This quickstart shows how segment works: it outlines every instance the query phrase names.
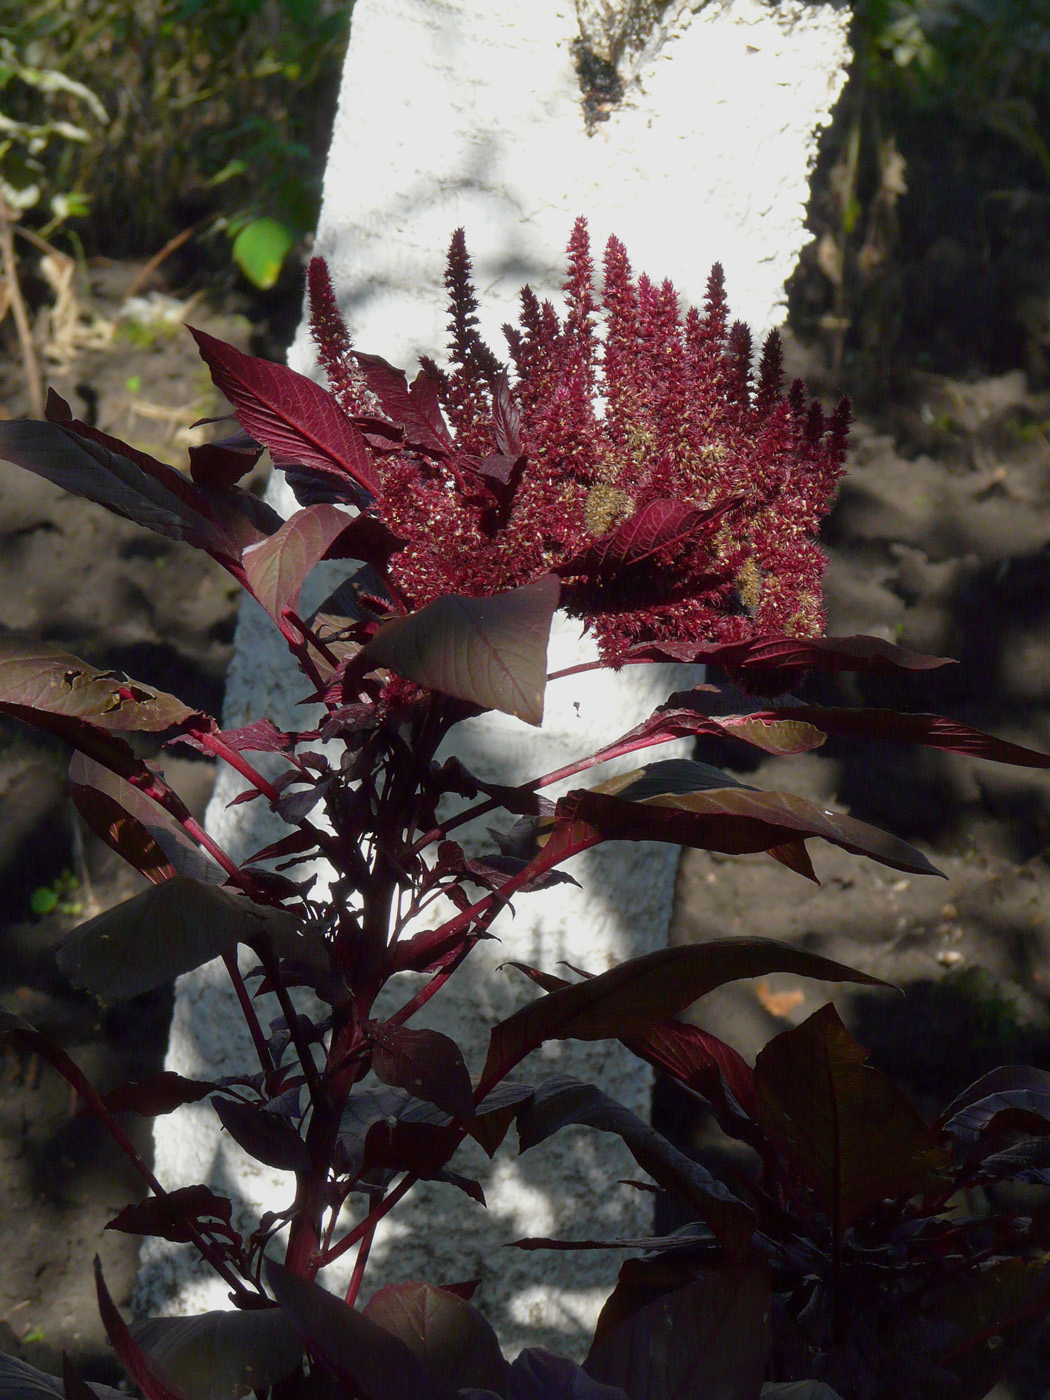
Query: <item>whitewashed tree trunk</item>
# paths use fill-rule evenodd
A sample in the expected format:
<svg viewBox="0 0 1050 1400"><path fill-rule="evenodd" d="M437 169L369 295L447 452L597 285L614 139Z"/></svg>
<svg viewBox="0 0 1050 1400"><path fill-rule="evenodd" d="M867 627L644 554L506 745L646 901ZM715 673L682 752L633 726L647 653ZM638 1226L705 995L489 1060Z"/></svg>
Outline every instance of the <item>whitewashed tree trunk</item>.
<svg viewBox="0 0 1050 1400"><path fill-rule="evenodd" d="M624 242L636 271L672 279L685 301L699 304L712 262L723 262L731 308L760 333L782 320L785 282L807 237L802 223L817 129L826 122L845 75L847 10L790 0L773 8L759 0L669 4L654 25L655 0L579 0L580 12L562 0L357 0L315 248L325 256L358 347L410 369L420 352L441 358L447 318L441 281L450 232L464 226L481 303L482 331L498 352L523 282L556 301L573 218L586 215L598 253L611 232ZM448 1186L422 1188L377 1240L369 1283L421 1277L437 1283L482 1278L478 1299L511 1349L537 1342L568 1353L581 1348L623 1256L600 1253L540 1255L502 1248L520 1236L630 1237L651 1233L651 1198L614 1182L639 1172L614 1139L565 1133L519 1160L508 1146L490 1166L478 1153L457 1168L481 1177L490 1206L486 1213ZM517 958L552 970L561 957L595 971L665 943L678 851L616 845L577 861L584 894L565 886L519 900L516 918L500 916L499 943L482 944L453 990L430 1002L428 1022L454 1034L479 1070L491 1023L532 994L515 975L496 971L499 962ZM503 716L463 726L456 748L470 767L515 782L598 747L648 714L684 677L637 666L617 676L572 678L548 689L548 719L541 734ZM169 1185L207 1180L258 1210L289 1205L292 1179L247 1162L203 1107L190 1107L157 1122L157 1173ZM168 1065L184 1074L225 1074L251 1059L221 968L208 967L180 981ZM228 687L225 722L234 727L266 713L279 724L291 722L301 682L283 661L280 640L257 608L245 606ZM634 1110L648 1114L650 1074L617 1048L566 1043L525 1064L533 1079L556 1071L594 1080ZM226 1305L223 1286L190 1268L184 1251L152 1245L145 1252L141 1302L173 1313ZM209 828L239 860L272 838L272 820L254 805L225 809L238 784L226 774L209 809ZM627 84L623 98L588 128L574 59L581 45L616 63ZM580 658L579 632L562 621L551 641L550 670ZM314 357L304 328L288 358L309 373ZM276 485L272 498L287 511L295 504Z"/></svg>

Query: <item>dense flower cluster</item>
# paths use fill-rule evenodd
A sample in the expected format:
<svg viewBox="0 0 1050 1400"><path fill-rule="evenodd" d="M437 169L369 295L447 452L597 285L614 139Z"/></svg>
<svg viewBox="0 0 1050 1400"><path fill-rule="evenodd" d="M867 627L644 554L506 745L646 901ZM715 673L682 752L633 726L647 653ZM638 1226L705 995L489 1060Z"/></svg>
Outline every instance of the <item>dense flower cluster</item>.
<svg viewBox="0 0 1050 1400"><path fill-rule="evenodd" d="M451 309L448 370L426 361L412 385L382 360L353 352L322 262L315 260L310 277L313 331L334 396L364 431L375 457L382 492L370 508L406 543L390 562L390 576L403 598L417 608L448 592L479 596L509 589L553 571L563 580L562 604L596 635L605 660L615 665L633 643L664 640L733 641L769 634L818 636L824 625L820 583L825 560L814 538L842 472L849 418L846 402L828 419L817 402L807 405L801 381L783 395L779 338L770 334L753 383L751 338L744 324L729 325L721 268L712 270L703 314L691 308L682 316L673 286L633 277L623 246L611 238L605 253L603 291L598 294L586 225L581 218L569 240L565 319L524 289L519 327L504 327L516 373L514 382L477 332L476 305L462 230L453 237L446 277Z"/></svg>

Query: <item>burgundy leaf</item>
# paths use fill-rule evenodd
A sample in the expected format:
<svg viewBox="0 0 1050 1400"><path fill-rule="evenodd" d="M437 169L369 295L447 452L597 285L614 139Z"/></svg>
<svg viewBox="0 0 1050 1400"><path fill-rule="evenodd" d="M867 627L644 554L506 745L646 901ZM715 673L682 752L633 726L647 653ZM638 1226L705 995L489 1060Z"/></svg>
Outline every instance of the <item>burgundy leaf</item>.
<svg viewBox="0 0 1050 1400"><path fill-rule="evenodd" d="M238 433L225 440L189 447L190 473L192 481L203 488L213 490L227 490L231 488L254 468L263 450L261 445L246 434Z"/></svg>
<svg viewBox="0 0 1050 1400"><path fill-rule="evenodd" d="M523 460L519 457L513 457L498 452L487 456L478 463L478 471L482 476L490 478L505 487L510 483L516 467Z"/></svg>
<svg viewBox="0 0 1050 1400"><path fill-rule="evenodd" d="M138 1235L158 1237L177 1243L187 1243L193 1240L192 1225L211 1231L217 1222L225 1233L234 1238L231 1225L232 1201L213 1193L207 1186L198 1185L181 1188L124 1208L105 1228Z"/></svg>
<svg viewBox="0 0 1050 1400"><path fill-rule="evenodd" d="M169 538L188 543L227 563L239 559L240 547L223 522L217 519L206 496L192 482L170 467L116 439L75 420L49 423L24 420L0 424L0 456L71 492Z"/></svg>
<svg viewBox="0 0 1050 1400"><path fill-rule="evenodd" d="M709 1101L718 1117L728 1111L734 1120L738 1118L737 1107L746 1116L753 1110L753 1071L741 1055L732 1047L699 1027L675 1020L659 1021L640 1032L625 1038L623 1043L634 1053Z"/></svg>
<svg viewBox="0 0 1050 1400"><path fill-rule="evenodd" d="M1031 1092L1038 1095L1050 1094L1050 1072L1030 1066L1009 1065L997 1067L983 1075L959 1094L939 1116L934 1125L939 1132L951 1121L977 1103L1002 1093Z"/></svg>
<svg viewBox="0 0 1050 1400"><path fill-rule="evenodd" d="M727 777L725 786L712 787L712 775L718 770L686 760L668 760L625 774L595 788L572 791L558 802L553 824L556 835L561 825L567 854L574 844L589 842L589 833L605 840L654 840L735 854L765 851L817 835L855 854L865 855L893 868L920 874L941 874L917 848L861 821L820 807L794 794L748 788ZM689 791L689 770L696 771L694 790Z"/></svg>
<svg viewBox="0 0 1050 1400"><path fill-rule="evenodd" d="M492 404L493 430L499 453L513 459L517 458L523 453L520 413L511 391L507 374L504 370L498 377L493 387Z"/></svg>
<svg viewBox="0 0 1050 1400"><path fill-rule="evenodd" d="M265 1278L281 1308L293 1323L314 1358L341 1376L348 1377L371 1400L455 1400L455 1392L430 1374L411 1349L401 1339L317 1285L297 1277L273 1261L265 1261Z"/></svg>
<svg viewBox="0 0 1050 1400"><path fill-rule="evenodd" d="M415 1030L407 1027L380 1022L370 1022L366 1030L373 1045L372 1068L377 1078L388 1085L406 1090L416 1098L431 1103L460 1122L471 1124L474 1116L473 1092L469 1073L460 1048L450 1037L434 1030Z"/></svg>
<svg viewBox="0 0 1050 1400"><path fill-rule="evenodd" d="M560 585L554 575L545 575L532 583L491 597L475 598L447 594L416 613L384 623L362 651L376 665L387 667L417 684L484 707L499 710L537 726L542 723L546 670L546 654L552 617L559 601Z"/></svg>
<svg viewBox="0 0 1050 1400"><path fill-rule="evenodd" d="M77 808L96 835L154 883L159 884L176 874L219 884L225 882L225 871L203 851L176 818L133 784L82 754L75 754L70 764L70 791Z"/></svg>
<svg viewBox="0 0 1050 1400"><path fill-rule="evenodd" d="M734 735L738 726L748 721L763 723L785 719L805 725L812 725L827 733L840 734L859 739L914 744L1008 764L1036 768L1050 768L1050 755L1005 741L946 717L923 713L908 714L882 709L823 708L816 706L798 706L785 711L777 710L736 719L722 718L720 722Z"/></svg>
<svg viewBox="0 0 1050 1400"><path fill-rule="evenodd" d="M243 563L248 583L260 604L276 619L280 620L284 607L296 612L303 583L316 564L326 557L334 544L351 524L351 517L334 505L315 505L299 511L284 523L275 534L244 551Z"/></svg>
<svg viewBox="0 0 1050 1400"><path fill-rule="evenodd" d="M216 737L229 747L237 751L276 752L284 752L291 748L295 737L278 729L269 719L262 718L242 728L220 731Z"/></svg>
<svg viewBox="0 0 1050 1400"><path fill-rule="evenodd" d="M729 1255L738 1259L744 1257L756 1222L751 1210L705 1169L677 1150L648 1124L594 1086L568 1077L557 1077L542 1083L519 1111L517 1125L522 1153L569 1124L579 1124L620 1136L636 1161L663 1190L685 1202L705 1221Z"/></svg>
<svg viewBox="0 0 1050 1400"><path fill-rule="evenodd" d="M243 1149L256 1160L279 1170L294 1172L309 1172L311 1164L310 1153L298 1132L285 1117L254 1105L216 1095L211 1102L223 1126Z"/></svg>
<svg viewBox="0 0 1050 1400"><path fill-rule="evenodd" d="M85 720L106 730L156 732L204 718L175 697L120 676L114 671L102 671L50 644L12 635L0 636L0 707L14 713L16 709L38 711Z"/></svg>
<svg viewBox="0 0 1050 1400"><path fill-rule="evenodd" d="M798 673L810 670L848 671L890 674L901 671L922 671L956 663L953 658L936 657L910 651L875 637L859 634L854 636L801 639L782 636L766 636L735 643L643 642L628 648L625 661L670 661L718 665L738 672L746 679L750 673L782 672L785 691L796 680Z"/></svg>
<svg viewBox="0 0 1050 1400"><path fill-rule="evenodd" d="M536 1047L551 1039L591 1040L629 1038L645 1031L652 1024L676 1015L704 995L727 982L782 972L834 982L847 981L876 986L888 985L878 979L799 949L764 938L734 938L660 950L628 961L582 983L565 986L525 1006L494 1027L479 1091L482 1095Z"/></svg>
<svg viewBox="0 0 1050 1400"><path fill-rule="evenodd" d="M360 1174L367 1178L377 1171L406 1171L422 1179L439 1179L460 1144L461 1134L455 1129L430 1122L410 1121L403 1118L378 1120L371 1125L365 1136Z"/></svg>
<svg viewBox="0 0 1050 1400"><path fill-rule="evenodd" d="M628 1400L627 1393L617 1386L611 1386L594 1379L569 1359L553 1354L541 1348L524 1348L511 1367L508 1381L507 1400Z"/></svg>
<svg viewBox="0 0 1050 1400"><path fill-rule="evenodd" d="M435 375L424 365L419 371L408 389L409 398L436 437L443 442L446 448L452 448L453 439L442 414Z"/></svg>
<svg viewBox="0 0 1050 1400"><path fill-rule="evenodd" d="M621 1386L629 1396L666 1400L694 1400L707 1396L738 1400L759 1400L770 1346L770 1290L767 1272L760 1264L708 1270L674 1288L661 1288L667 1267L632 1261L621 1271L620 1280L599 1321L597 1336L584 1365L589 1374L606 1383Z"/></svg>
<svg viewBox="0 0 1050 1400"><path fill-rule="evenodd" d="M480 1312L453 1292L424 1283L410 1282L390 1285L377 1290L363 1310L363 1315L403 1342L417 1357L433 1378L455 1392L466 1387L487 1388L503 1394L509 1367L502 1355L495 1332Z"/></svg>
<svg viewBox="0 0 1050 1400"><path fill-rule="evenodd" d="M104 1281L100 1260L96 1255L94 1262L95 1279L100 1315L109 1340L126 1370L143 1392L147 1400L186 1400L185 1396L170 1381L156 1364L136 1343L114 1304Z"/></svg>
<svg viewBox="0 0 1050 1400"><path fill-rule="evenodd" d="M437 399L430 399L422 386L414 393L409 391L405 374L378 356L354 352L354 358L362 373L367 388L378 400L383 414L404 431L406 443L438 457L448 456L450 442L447 428L437 426L431 420L432 405Z"/></svg>
<svg viewBox="0 0 1050 1400"><path fill-rule="evenodd" d="M670 552L713 533L722 517L740 503L738 498L731 498L705 510L673 500L652 501L610 533L599 539L583 553L558 565L558 574L564 577L582 573L590 576L610 573L649 562L661 553L670 558Z"/></svg>
<svg viewBox="0 0 1050 1400"><path fill-rule="evenodd" d="M865 1063L868 1054L849 1034L832 1005L826 1005L797 1027L778 1036L758 1055L754 1075L757 1121L789 1161L793 1172L812 1189L830 1218L836 1242L854 1221L885 1199L921 1194L944 1186L950 1159L906 1096L888 1077Z"/></svg>
<svg viewBox="0 0 1050 1400"><path fill-rule="evenodd" d="M247 355L202 331L190 328L215 384L233 406L239 423L251 436L268 448L276 465L302 465L354 482L375 497L380 494L380 483L361 433L344 415L333 398L321 386L286 366Z"/></svg>
<svg viewBox="0 0 1050 1400"><path fill-rule="evenodd" d="M112 1113L129 1112L151 1117L170 1113L182 1105L199 1101L215 1090L215 1084L186 1078L172 1071L160 1071L140 1081L125 1084L110 1092L105 1099L106 1106Z"/></svg>

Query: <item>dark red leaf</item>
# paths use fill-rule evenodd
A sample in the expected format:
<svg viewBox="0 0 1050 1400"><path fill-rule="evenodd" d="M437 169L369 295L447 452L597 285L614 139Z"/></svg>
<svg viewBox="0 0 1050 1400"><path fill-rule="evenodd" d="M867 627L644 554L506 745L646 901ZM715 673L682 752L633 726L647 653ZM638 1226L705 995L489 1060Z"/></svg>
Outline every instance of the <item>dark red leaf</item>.
<svg viewBox="0 0 1050 1400"><path fill-rule="evenodd" d="M667 1020L655 1023L641 1032L625 1037L624 1044L634 1053L709 1101L718 1116L727 1111L736 1119L736 1106L747 1116L753 1109L753 1073L751 1067L734 1048L698 1027L679 1021ZM727 1089L732 1098L731 1102L726 1097Z"/></svg>
<svg viewBox="0 0 1050 1400"><path fill-rule="evenodd" d="M730 1257L744 1258L756 1223L752 1211L701 1166L680 1152L643 1120L594 1086L564 1076L545 1081L519 1111L517 1125L522 1153L570 1124L579 1124L620 1136L637 1162L662 1189L691 1207L706 1222Z"/></svg>
<svg viewBox="0 0 1050 1400"><path fill-rule="evenodd" d="M310 1155L305 1143L293 1125L283 1116L254 1105L215 1095L211 1102L223 1126L243 1149L256 1160L280 1170L292 1172L309 1172L311 1164Z"/></svg>
<svg viewBox="0 0 1050 1400"><path fill-rule="evenodd" d="M183 1393L177 1390L161 1370L136 1343L114 1304L104 1281L100 1261L96 1255L94 1262L96 1286L100 1315L109 1340L126 1370L143 1392L147 1400L187 1400Z"/></svg>
<svg viewBox="0 0 1050 1400"><path fill-rule="evenodd" d="M428 398L427 393L422 387L413 394L409 391L405 374L378 356L354 352L355 360L361 370L367 388L378 400L383 413L404 431L406 443L436 456L446 457L449 451L449 436L446 428L443 432L432 423L430 414L434 400Z"/></svg>
<svg viewBox="0 0 1050 1400"><path fill-rule="evenodd" d="M546 655L552 618L559 601L560 585L554 575L546 575L525 586L485 598L445 595L418 612L383 623L361 653L377 665L390 668L406 679L438 692L516 716L533 725L541 725L546 677Z"/></svg>
<svg viewBox="0 0 1050 1400"><path fill-rule="evenodd" d="M238 561L241 545L224 522L217 518L207 498L198 487L169 466L87 425L73 421L58 423L25 421L0 423L0 456L38 475L73 494L89 499L118 514L169 538L188 543L227 563Z"/></svg>
<svg viewBox="0 0 1050 1400"><path fill-rule="evenodd" d="M621 1270L620 1280L599 1321L597 1336L585 1363L586 1371L597 1379L623 1388L630 1397L657 1397L661 1400L696 1400L700 1397L724 1396L728 1400L759 1400L770 1346L770 1286L766 1270L759 1264L701 1271L675 1288L660 1288L660 1282L667 1277L667 1266L632 1261Z"/></svg>
<svg viewBox="0 0 1050 1400"><path fill-rule="evenodd" d="M674 1016L713 989L731 981L782 972L836 982L848 981L877 986L889 985L876 978L790 946L763 938L735 938L663 949L626 962L583 983L563 987L523 1007L493 1028L480 1090L481 1097L529 1053L551 1038L591 1040L628 1038L644 1031L652 1024Z"/></svg>
<svg viewBox="0 0 1050 1400"><path fill-rule="evenodd" d="M442 414L435 375L424 365L419 371L408 389L409 398L435 436L444 444L447 449L452 447L453 439Z"/></svg>
<svg viewBox="0 0 1050 1400"><path fill-rule="evenodd" d="M432 1376L409 1347L401 1339L312 1282L302 1280L271 1260L265 1261L265 1277L279 1305L289 1317L313 1356L341 1376L348 1377L372 1400L455 1400L455 1392Z"/></svg>
<svg viewBox="0 0 1050 1400"><path fill-rule="evenodd" d="M456 1129L438 1124L398 1118L392 1121L386 1119L375 1121L365 1135L360 1173L361 1177L369 1177L376 1171L406 1171L422 1179L439 1179L460 1144L461 1136Z"/></svg>
<svg viewBox="0 0 1050 1400"><path fill-rule="evenodd" d="M105 1099L106 1106L113 1113L129 1111L145 1116L156 1116L170 1113L182 1105L199 1101L215 1090L216 1085L210 1082L191 1080L171 1071L160 1071L140 1081L125 1084L110 1092Z"/></svg>
<svg viewBox="0 0 1050 1400"><path fill-rule="evenodd" d="M227 1198L218 1196L204 1185L180 1188L160 1197L151 1197L143 1202L125 1207L105 1228L132 1234L157 1237L178 1243L190 1242L194 1237L189 1228L192 1223L211 1230L217 1221L231 1237L232 1204Z"/></svg>
<svg viewBox="0 0 1050 1400"><path fill-rule="evenodd" d="M797 1027L778 1036L761 1051L754 1070L756 1121L788 1159L795 1174L812 1189L831 1220L836 1240L859 1217L887 1198L921 1194L944 1186L950 1160L905 1094L889 1078L865 1062L868 1053L852 1038L832 1005L825 1006Z"/></svg>
<svg viewBox="0 0 1050 1400"><path fill-rule="evenodd" d="M269 719L263 718L241 728L221 731L215 736L229 747L237 751L286 752L293 744L293 736L278 729Z"/></svg>
<svg viewBox="0 0 1050 1400"><path fill-rule="evenodd" d="M943 1130L949 1122L979 1102L986 1101L999 1094L1029 1092L1038 1095L1050 1095L1050 1072L1030 1066L1018 1065L998 1066L982 1076L954 1098L933 1125L938 1131Z"/></svg>
<svg viewBox="0 0 1050 1400"><path fill-rule="evenodd" d="M231 488L254 468L263 450L260 444L243 434L237 434L226 440L189 447L190 475L194 483L208 490L227 490Z"/></svg>
<svg viewBox="0 0 1050 1400"><path fill-rule="evenodd" d="M373 1045L372 1068L377 1078L387 1085L403 1089L417 1098L433 1104L460 1122L470 1124L474 1116L473 1091L469 1073L460 1048L450 1037L434 1030L418 1030L377 1021L368 1023L367 1032Z"/></svg>
<svg viewBox="0 0 1050 1400"><path fill-rule="evenodd" d="M956 663L953 658L936 657L910 651L875 637L859 634L854 636L801 639L779 636L766 636L738 643L646 642L630 647L626 659L630 661L672 661L717 665L737 671L746 678L750 672L783 672L783 689L789 689L799 673L811 670L849 671L889 674L901 671L922 671Z"/></svg>
<svg viewBox="0 0 1050 1400"><path fill-rule="evenodd" d="M377 497L381 486L369 452L358 428L346 418L331 395L313 381L286 366L249 356L198 329L190 328L215 384L233 406L238 420L247 433L268 448L276 465L303 465L355 483Z"/></svg>
<svg viewBox="0 0 1050 1400"><path fill-rule="evenodd" d="M738 854L768 851L815 836L896 869L919 874L941 874L917 848L861 821L820 807L792 793L758 790L727 779L728 786L712 788L710 767L685 760L670 760L649 765L590 789L574 790L558 801L553 823L555 836L561 835L568 855L576 842L589 842L590 833L604 840L657 840L697 848ZM689 773L696 775L691 791Z"/></svg>
<svg viewBox="0 0 1050 1400"><path fill-rule="evenodd" d="M70 790L76 806L93 831L113 849L154 883L159 884L177 874L213 883L223 883L226 874L212 858L203 851L176 818L133 784L82 754L75 754L70 764Z"/></svg>
<svg viewBox="0 0 1050 1400"><path fill-rule="evenodd" d="M508 1382L507 1400L628 1400L627 1394L619 1387L607 1385L594 1379L572 1361L539 1348L525 1348L515 1360L510 1370Z"/></svg>
<svg viewBox="0 0 1050 1400"><path fill-rule="evenodd" d="M812 725L825 732L844 735L858 739L897 743L908 743L1013 765L1037 768L1050 768L1050 755L1005 741L946 717L923 713L910 714L881 709L852 709L799 706L784 710L775 710L737 719L722 718L720 722L734 735L737 727L749 721L762 723L781 720L793 720L801 725Z"/></svg>
<svg viewBox="0 0 1050 1400"><path fill-rule="evenodd" d="M0 637L0 708L14 714L16 710L29 710L83 720L110 731L157 732L205 718L172 696L121 676L113 671L102 671L52 645L9 634Z"/></svg>
<svg viewBox="0 0 1050 1400"><path fill-rule="evenodd" d="M412 1351L434 1379L454 1391L467 1387L487 1388L500 1394L504 1392L509 1368L502 1355L495 1332L482 1314L455 1293L423 1283L410 1282L385 1286L377 1291L363 1310L363 1315L403 1342Z"/></svg>
<svg viewBox="0 0 1050 1400"><path fill-rule="evenodd" d="M589 547L585 552L558 565L558 574L564 578L579 574L590 576L607 574L649 563L657 556L694 542L713 532L726 512L739 504L739 498L732 498L707 509L691 506L672 500L654 501L643 507L633 516Z"/></svg>
<svg viewBox="0 0 1050 1400"><path fill-rule="evenodd" d="M128 998L156 988L220 955L233 952L239 942L250 943L270 938L282 956L298 956L302 962L314 962L314 944L300 934L299 922L288 912L255 903L232 891L188 877L176 876L81 924L68 935L55 956L64 974L74 983L109 1001Z"/></svg>
<svg viewBox="0 0 1050 1400"><path fill-rule="evenodd" d="M499 453L513 459L519 458L523 450L521 434L520 412L511 391L507 374L503 370L495 382L492 399L493 431Z"/></svg>

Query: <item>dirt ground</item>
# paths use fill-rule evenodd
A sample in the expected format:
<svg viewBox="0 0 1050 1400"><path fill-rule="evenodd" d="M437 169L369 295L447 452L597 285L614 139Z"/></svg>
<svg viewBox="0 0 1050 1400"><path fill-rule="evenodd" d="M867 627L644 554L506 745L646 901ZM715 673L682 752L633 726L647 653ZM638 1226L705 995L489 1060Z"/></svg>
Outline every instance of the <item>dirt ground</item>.
<svg viewBox="0 0 1050 1400"><path fill-rule="evenodd" d="M1050 775L912 751L831 743L805 759L753 761L743 749L704 749L704 757L763 787L783 786L887 827L921 846L947 878L906 877L814 842L819 889L768 860L690 853L683 859L673 937L680 942L752 932L795 942L900 984L904 998L834 990L834 998L875 1058L932 1109L991 1064L1020 1060L1050 1065ZM959 660L958 666L894 683L857 680L812 684L806 696L939 712L1050 752L1050 402L1017 369L989 378L962 381L918 372L862 412L854 430L849 474L826 532L831 633L865 632ZM209 561L0 463L0 628L37 635L216 711L232 644L236 591ZM0 1223L0 1349L55 1370L63 1347L82 1360L91 1378L116 1379L94 1306L90 1264L99 1251L117 1304L127 1305L135 1267L135 1241L102 1228L137 1189L118 1157L88 1120L71 1112L68 1092L47 1067L9 1057L0 1070ZM62 983L47 950L71 922L132 893L135 882L104 849L75 835L59 749L7 724L0 734L0 989L66 1046L104 1089L157 1067L164 1051L169 1000L153 995L105 1013ZM100 267L91 303L96 341L48 376L79 414L177 462L194 418L219 411L186 333L134 318L106 338L132 267ZM717 993L702 1004L702 1023L752 1056L771 1035L811 1013L831 992L819 985L774 977ZM702 1153L720 1149L670 1094L660 1092L657 1121ZM168 761L169 774L198 811L205 804L212 776L207 762ZM201 302L187 319L246 346L248 325ZM788 367L831 396L818 354L788 337ZM15 364L0 381L0 414L24 413Z"/></svg>

